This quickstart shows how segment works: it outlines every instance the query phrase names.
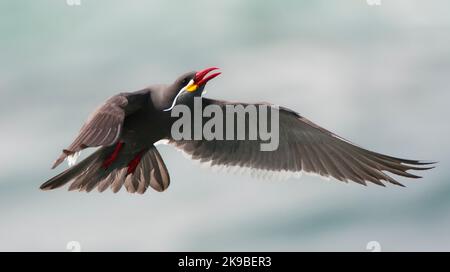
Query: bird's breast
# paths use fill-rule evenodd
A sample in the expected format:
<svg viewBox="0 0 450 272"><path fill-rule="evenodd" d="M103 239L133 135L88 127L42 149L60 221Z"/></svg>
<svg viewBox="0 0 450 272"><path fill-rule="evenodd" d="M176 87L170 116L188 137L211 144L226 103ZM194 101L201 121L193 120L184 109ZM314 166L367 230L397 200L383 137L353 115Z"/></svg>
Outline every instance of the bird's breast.
<svg viewBox="0 0 450 272"><path fill-rule="evenodd" d="M122 131L121 140L128 143L132 144L145 145L145 146L150 145L157 141L167 137L170 130L170 121L167 117L167 114L152 110L140 110L133 114L126 117L124 121L124 127Z"/></svg>

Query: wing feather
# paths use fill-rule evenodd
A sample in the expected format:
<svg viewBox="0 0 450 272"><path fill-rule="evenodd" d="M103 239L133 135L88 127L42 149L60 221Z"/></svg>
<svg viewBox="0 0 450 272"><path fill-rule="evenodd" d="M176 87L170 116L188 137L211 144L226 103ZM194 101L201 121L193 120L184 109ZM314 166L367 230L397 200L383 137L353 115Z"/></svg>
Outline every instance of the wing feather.
<svg viewBox="0 0 450 272"><path fill-rule="evenodd" d="M126 108L128 105L128 100L126 94L119 94L110 98L103 104L89 117L87 121L82 127L73 142L65 149L61 155L55 162L52 168L54 168L60 164L66 157L80 151L85 148L89 147L108 146L116 143L120 135L126 113Z"/></svg>
<svg viewBox="0 0 450 272"><path fill-rule="evenodd" d="M411 170L425 170L433 168L429 163L416 160L410 160L393 157L364 149L337 135L321 127L288 108L279 107L279 147L275 151L259 151L261 140L184 140L176 141L169 138L169 143L189 154L192 159L207 162L213 165L235 166L260 170L283 172L306 172L318 174L325 177L332 177L338 180L347 182L349 180L365 185L369 182L379 185L384 186L383 181L402 186L398 181L384 172L409 178L420 178L406 171ZM224 109L226 105L249 105L242 103L234 103L203 98L204 107L211 104L218 105ZM263 105L261 102L254 105Z"/></svg>

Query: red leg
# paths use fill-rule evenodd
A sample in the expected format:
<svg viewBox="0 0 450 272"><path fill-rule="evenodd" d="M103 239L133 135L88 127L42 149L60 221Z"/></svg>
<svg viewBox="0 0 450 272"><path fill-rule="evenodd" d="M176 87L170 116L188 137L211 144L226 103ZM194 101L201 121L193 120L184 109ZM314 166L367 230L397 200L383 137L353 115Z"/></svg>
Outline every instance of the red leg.
<svg viewBox="0 0 450 272"><path fill-rule="evenodd" d="M142 150L136 155L134 159L129 162L127 171L127 175L130 174L134 173L134 172L139 164L143 155L145 152L145 150Z"/></svg>
<svg viewBox="0 0 450 272"><path fill-rule="evenodd" d="M103 162L102 167L106 170L116 159L118 155L118 154L122 148L124 143L122 142L118 142L112 154Z"/></svg>

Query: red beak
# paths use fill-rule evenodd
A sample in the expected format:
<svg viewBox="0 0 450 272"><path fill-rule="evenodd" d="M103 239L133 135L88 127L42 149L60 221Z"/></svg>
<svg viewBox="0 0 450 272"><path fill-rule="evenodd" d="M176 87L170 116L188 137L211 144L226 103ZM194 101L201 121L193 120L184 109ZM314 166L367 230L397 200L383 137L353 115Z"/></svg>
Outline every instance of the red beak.
<svg viewBox="0 0 450 272"><path fill-rule="evenodd" d="M221 74L220 72L216 73L214 73L206 77L205 76L211 71L219 69L220 68L215 67L211 67L198 72L197 72L194 78L194 83L199 86L205 85L208 81L216 77Z"/></svg>

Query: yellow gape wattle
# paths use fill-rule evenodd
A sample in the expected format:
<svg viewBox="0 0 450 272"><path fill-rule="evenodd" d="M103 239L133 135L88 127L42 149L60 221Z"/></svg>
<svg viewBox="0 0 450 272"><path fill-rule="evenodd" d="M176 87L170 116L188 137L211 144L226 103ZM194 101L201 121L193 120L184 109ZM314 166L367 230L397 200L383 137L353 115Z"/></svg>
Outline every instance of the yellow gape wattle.
<svg viewBox="0 0 450 272"><path fill-rule="evenodd" d="M189 84L191 85L187 86L186 90L189 92L193 92L197 90L198 86L197 84L193 83L194 84Z"/></svg>

